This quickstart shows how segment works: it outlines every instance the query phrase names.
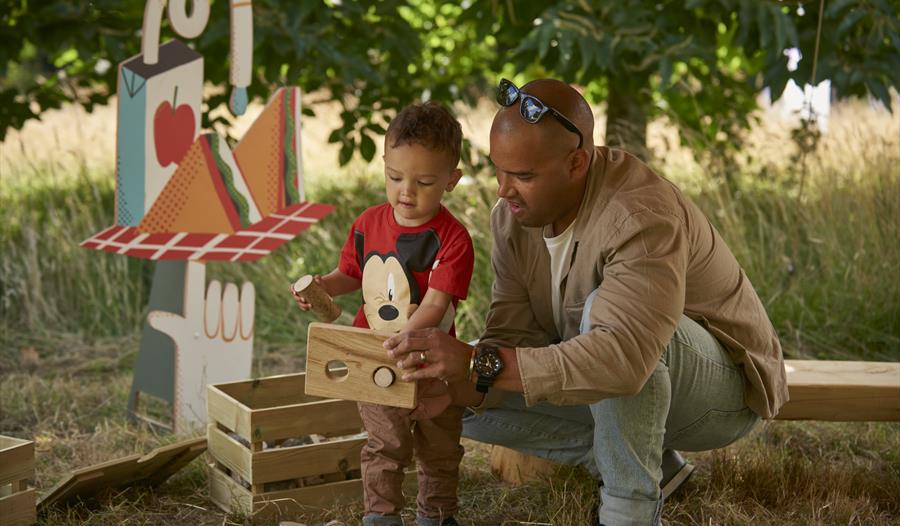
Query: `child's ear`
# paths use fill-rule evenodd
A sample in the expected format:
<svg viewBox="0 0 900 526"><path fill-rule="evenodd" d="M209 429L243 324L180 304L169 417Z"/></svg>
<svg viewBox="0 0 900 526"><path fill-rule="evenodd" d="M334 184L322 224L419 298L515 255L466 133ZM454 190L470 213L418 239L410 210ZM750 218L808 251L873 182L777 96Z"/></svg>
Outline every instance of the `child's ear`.
<svg viewBox="0 0 900 526"><path fill-rule="evenodd" d="M462 172L461 169L454 169L451 173L451 175L445 190L448 192L452 191L458 183L462 176Z"/></svg>

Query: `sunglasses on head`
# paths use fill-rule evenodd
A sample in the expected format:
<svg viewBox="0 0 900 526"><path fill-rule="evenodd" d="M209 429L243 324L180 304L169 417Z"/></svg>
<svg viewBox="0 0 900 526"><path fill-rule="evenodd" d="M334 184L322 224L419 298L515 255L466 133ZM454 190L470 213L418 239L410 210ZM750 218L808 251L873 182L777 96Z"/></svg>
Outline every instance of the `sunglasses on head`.
<svg viewBox="0 0 900 526"><path fill-rule="evenodd" d="M545 114L549 113L554 117L567 129L579 137L578 150L583 146L583 136L580 130L567 118L555 109L543 102L535 96L523 93L520 90L517 86L507 79L503 78L498 85L497 97L497 101L501 106L508 107L512 105L518 100L520 101L520 115L527 122L533 124L538 123Z"/></svg>

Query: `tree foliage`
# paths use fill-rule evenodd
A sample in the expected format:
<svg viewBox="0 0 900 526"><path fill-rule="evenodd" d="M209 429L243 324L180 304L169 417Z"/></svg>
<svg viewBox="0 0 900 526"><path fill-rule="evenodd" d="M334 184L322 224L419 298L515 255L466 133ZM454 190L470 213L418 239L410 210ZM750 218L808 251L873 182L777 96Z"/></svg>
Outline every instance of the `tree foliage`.
<svg viewBox="0 0 900 526"><path fill-rule="evenodd" d="M329 139L341 145L339 159L344 164L357 152L369 160L375 154L374 137L383 132L383 119L417 98L472 102L490 90L501 73L520 81L546 74L583 85L591 102L609 102L607 142L641 148L647 121L664 114L678 125L684 141L697 150L718 155L735 147L756 104L755 95L765 85L778 97L790 78L802 85L811 79L816 36L820 35L816 80L830 78L839 96L869 94L891 107L889 88L900 85L900 35L897 4L888 0L828 0L818 32L819 4L769 0L624 0L617 2L570 0L535 2L476 0L443 4L433 0L258 0L254 2L254 77L250 95L265 98L277 85L294 84L342 104L341 125ZM44 111L72 101L91 109L115 93L117 64L139 52L144 0L0 0L0 140L8 128L18 128ZM227 85L229 30L228 1L213 0L209 26L193 44L204 56L207 83ZM799 47L804 56L797 71L787 71L784 48ZM227 103L227 89L206 101L211 109ZM163 40L174 37L164 21ZM212 125L206 112L204 126Z"/></svg>

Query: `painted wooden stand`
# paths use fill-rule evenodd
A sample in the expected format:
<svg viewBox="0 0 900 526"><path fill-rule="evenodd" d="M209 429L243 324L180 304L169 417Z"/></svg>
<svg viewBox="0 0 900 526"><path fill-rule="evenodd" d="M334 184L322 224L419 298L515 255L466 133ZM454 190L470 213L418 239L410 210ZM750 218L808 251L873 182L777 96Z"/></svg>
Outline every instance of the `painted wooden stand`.
<svg viewBox="0 0 900 526"><path fill-rule="evenodd" d="M362 486L360 478L360 451L366 440L356 404L345 400L326 399L303 395L307 377L302 373L208 386L208 444L212 461L209 467L210 497L225 512L239 512L268 520L289 519L304 511L362 498ZM407 481L415 483L415 474L408 474Z"/></svg>
<svg viewBox="0 0 900 526"><path fill-rule="evenodd" d="M400 381L400 370L396 368L396 362L389 358L382 344L392 333L321 323L309 324L307 350L307 375L306 394L361 401L410 409L416 407L416 383Z"/></svg>
<svg viewBox="0 0 900 526"><path fill-rule="evenodd" d="M34 524L36 520L36 502L35 489L30 486L30 481L34 479L35 474L34 465L34 442L0 435L0 526L24 526Z"/></svg>
<svg viewBox="0 0 900 526"><path fill-rule="evenodd" d="M802 360L785 360L790 400L780 411L775 419L782 420L861 421L900 421L900 363ZM556 463L498 446L493 446L491 456L491 471L502 480L517 484L551 474L557 467Z"/></svg>

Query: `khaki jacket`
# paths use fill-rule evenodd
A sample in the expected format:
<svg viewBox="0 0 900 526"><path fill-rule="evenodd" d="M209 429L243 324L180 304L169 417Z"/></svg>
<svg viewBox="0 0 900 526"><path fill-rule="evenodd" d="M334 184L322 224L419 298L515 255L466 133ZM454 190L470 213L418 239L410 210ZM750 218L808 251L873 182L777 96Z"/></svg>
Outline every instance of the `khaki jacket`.
<svg viewBox="0 0 900 526"><path fill-rule="evenodd" d="M557 331L551 307L550 260L540 229L520 226L502 199L494 208L491 218L493 240L492 264L495 276L490 309L481 343L501 347L515 347L527 404L545 401L560 405L584 404L639 392L670 342L682 313L701 324L725 346L747 376L745 400L750 408L764 418L772 418L788 398L782 352L776 333L750 281L717 231L695 204L671 184L634 157L621 151L597 147L593 156L584 198L574 228L574 244L570 269L561 284L561 306L564 310L562 332ZM585 334L578 334L586 297L600 287L589 314L591 330Z"/></svg>

